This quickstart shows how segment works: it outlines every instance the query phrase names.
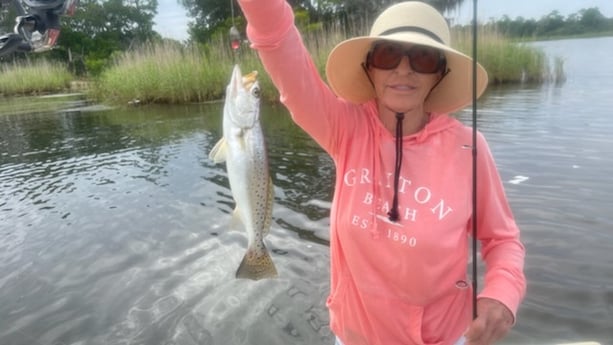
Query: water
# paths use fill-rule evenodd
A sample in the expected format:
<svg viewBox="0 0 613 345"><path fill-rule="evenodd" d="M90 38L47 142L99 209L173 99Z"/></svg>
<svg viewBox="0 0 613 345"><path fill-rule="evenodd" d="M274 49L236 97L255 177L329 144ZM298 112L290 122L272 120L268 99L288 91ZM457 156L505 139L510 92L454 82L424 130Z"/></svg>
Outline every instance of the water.
<svg viewBox="0 0 613 345"><path fill-rule="evenodd" d="M264 121L275 188L274 223L267 242L281 278L255 282L232 278L245 249L246 239L242 232L228 230L232 202L223 165L214 165L206 156L221 134L221 104L198 105L99 111L64 111L0 116L0 345L125 344L250 344L254 345L297 344L333 344L325 302L328 290L328 218L334 174L331 160L286 117L283 107L266 107ZM480 127L490 143L527 248L526 272L530 286L520 310L518 324L504 343L515 344L594 340L613 345L613 225L612 204L613 149L611 109L613 105L613 37L538 43L551 53L565 58L566 84L490 89L480 103ZM469 113L462 113L461 118L469 122Z"/></svg>
<svg viewBox="0 0 613 345"><path fill-rule="evenodd" d="M604 56L613 53L613 37L607 38L555 41L538 43L546 52L564 58L568 80L562 86L547 86L540 88L516 88L489 92L483 103L481 127L489 141L497 162L527 249L526 272L528 283L527 297L520 310L518 324L507 341L511 344L562 341L597 340L605 344L613 344L613 230L611 175L613 177L613 149L611 108L613 104L613 64Z"/></svg>

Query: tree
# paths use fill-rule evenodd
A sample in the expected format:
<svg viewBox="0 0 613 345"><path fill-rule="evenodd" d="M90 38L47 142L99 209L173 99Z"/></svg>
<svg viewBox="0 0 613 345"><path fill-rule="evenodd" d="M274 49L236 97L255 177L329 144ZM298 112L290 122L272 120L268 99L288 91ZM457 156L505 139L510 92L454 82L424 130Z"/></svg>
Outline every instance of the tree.
<svg viewBox="0 0 613 345"><path fill-rule="evenodd" d="M365 27L369 27L377 14L387 7L400 1L398 0L288 0L289 4L296 10L301 9L306 11L308 20L315 22L325 21L329 24L333 22L339 22L351 31L361 30ZM186 8L188 14L193 20L189 25L190 37L196 42L206 42L220 32L225 32L229 29L228 20L232 17L243 17L240 8L231 0L178 0L181 5ZM459 7L465 0L426 0L432 5L443 13Z"/></svg>
<svg viewBox="0 0 613 345"><path fill-rule="evenodd" d="M134 45L160 37L153 29L153 19L157 12L158 0L81 0L74 17L63 17L62 32L58 41L58 49L54 50L54 55L65 54L76 54L82 56L89 71L95 73L99 72L114 52L127 49Z"/></svg>
<svg viewBox="0 0 613 345"><path fill-rule="evenodd" d="M443 13L446 13L450 11L459 9L464 2L464 0L428 0L425 2L427 2L438 10Z"/></svg>
<svg viewBox="0 0 613 345"><path fill-rule="evenodd" d="M188 25L190 36L192 40L199 42L204 42L210 39L213 32L221 25L225 25L226 20L230 19L234 16L240 16L240 9L236 3L231 2L235 0L178 0L181 5L186 8L189 17L193 19Z"/></svg>
<svg viewBox="0 0 613 345"><path fill-rule="evenodd" d="M495 26L502 34L512 37L530 37L534 38L545 37L561 37L588 34L592 34L613 31L613 19L606 18L597 8L581 9L579 12L568 15L565 20L558 11L554 11L538 20L530 19L526 20L522 16L512 20L506 15L497 21L492 20L487 26Z"/></svg>
<svg viewBox="0 0 613 345"><path fill-rule="evenodd" d="M107 0L103 1L97 0L81 0L76 14L71 18L66 18L66 30L70 30L77 31L84 34L94 40L103 37L111 38L116 41L116 45L124 49L136 42L143 42L151 39L156 36L153 27L153 19L157 12L158 0Z"/></svg>
<svg viewBox="0 0 613 345"><path fill-rule="evenodd" d="M564 26L564 17L557 11L553 11L539 20L536 34L541 36L552 35L558 34L560 29Z"/></svg>
<svg viewBox="0 0 613 345"><path fill-rule="evenodd" d="M607 25L607 18L600 12L598 8L590 8L586 9L582 9L579 13L579 23L585 28L589 31L599 31L605 29Z"/></svg>

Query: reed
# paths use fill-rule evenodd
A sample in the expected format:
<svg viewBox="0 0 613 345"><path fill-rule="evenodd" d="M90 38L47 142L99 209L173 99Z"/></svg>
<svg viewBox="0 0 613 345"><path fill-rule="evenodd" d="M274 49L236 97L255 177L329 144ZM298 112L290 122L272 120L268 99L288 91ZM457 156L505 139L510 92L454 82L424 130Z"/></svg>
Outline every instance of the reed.
<svg viewBox="0 0 613 345"><path fill-rule="evenodd" d="M195 47L185 47L175 44L166 42L159 44L147 44L136 49L122 53L114 60L112 65L95 81L90 94L95 98L116 104L123 104L133 101L138 101L144 103L178 103L201 102L220 98L223 94L227 77L231 70L231 57L222 49L199 49Z"/></svg>
<svg viewBox="0 0 613 345"><path fill-rule="evenodd" d="M490 84L517 83L530 83L559 82L565 79L563 68L563 60L557 57L551 61L542 50L523 42L514 42L505 37L494 29L481 27L477 33L477 59L489 73ZM472 30L464 28L453 31L452 36L453 47L468 55L472 55L472 45L473 39Z"/></svg>
<svg viewBox="0 0 613 345"><path fill-rule="evenodd" d="M249 48L246 43L235 54L229 47L229 42L221 40L198 47L185 47L167 42L163 43L145 45L135 50L121 53L94 84L93 97L115 104L125 104L136 100L142 103L178 103L201 102L221 99L230 76L230 72L235 61L240 61L242 71L246 73L252 70L258 70L264 99L268 101L278 101L278 94L255 52ZM554 67L550 67L549 58L540 50L525 43L514 43L491 29L481 29L478 36L478 60L488 71L491 84L558 81L564 80L563 63L562 59L555 59ZM304 40L321 75L325 77L325 64L328 53L339 42L346 38L347 34L341 28L325 28L317 27L304 33ZM472 49L472 36L469 29L454 29L452 41L455 48L470 56Z"/></svg>
<svg viewBox="0 0 613 345"><path fill-rule="evenodd" d="M24 61L4 63L0 67L0 94L7 96L18 95L45 94L64 90L68 88L73 78L72 74L61 64L44 60L39 60L29 61Z"/></svg>

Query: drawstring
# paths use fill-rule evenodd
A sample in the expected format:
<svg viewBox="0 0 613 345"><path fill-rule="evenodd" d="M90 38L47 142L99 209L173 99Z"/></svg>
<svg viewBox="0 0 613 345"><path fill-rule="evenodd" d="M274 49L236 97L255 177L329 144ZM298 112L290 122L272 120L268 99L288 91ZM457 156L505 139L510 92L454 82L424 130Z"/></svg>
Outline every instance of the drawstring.
<svg viewBox="0 0 613 345"><path fill-rule="evenodd" d="M399 218L398 205L398 192L399 178L402 162L402 158L403 154L402 149L403 129L403 125L404 113L397 112L396 115L396 139L395 137L396 150L394 178L394 194L393 199L392 206L388 214L389 220L393 222L397 222Z"/></svg>

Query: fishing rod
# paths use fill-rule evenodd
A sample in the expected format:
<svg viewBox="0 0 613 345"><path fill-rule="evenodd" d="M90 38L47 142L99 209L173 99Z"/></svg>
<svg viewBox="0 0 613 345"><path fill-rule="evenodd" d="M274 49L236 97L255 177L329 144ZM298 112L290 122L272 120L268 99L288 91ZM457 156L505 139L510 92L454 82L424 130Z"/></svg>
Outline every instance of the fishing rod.
<svg viewBox="0 0 613 345"><path fill-rule="evenodd" d="M478 315L477 310L478 271L477 260L477 174L477 0L473 0L473 14L472 37L473 41L472 50L473 59L472 60L472 151L472 238L472 280L473 288L472 295L473 319L476 319Z"/></svg>

